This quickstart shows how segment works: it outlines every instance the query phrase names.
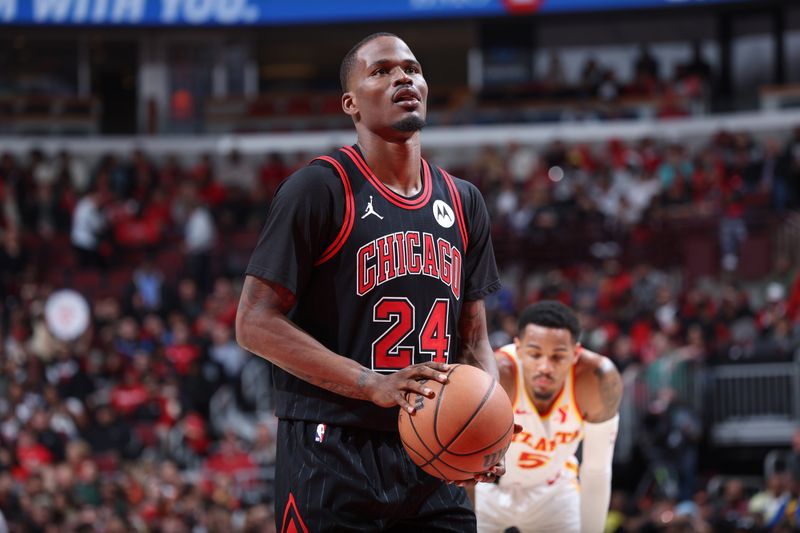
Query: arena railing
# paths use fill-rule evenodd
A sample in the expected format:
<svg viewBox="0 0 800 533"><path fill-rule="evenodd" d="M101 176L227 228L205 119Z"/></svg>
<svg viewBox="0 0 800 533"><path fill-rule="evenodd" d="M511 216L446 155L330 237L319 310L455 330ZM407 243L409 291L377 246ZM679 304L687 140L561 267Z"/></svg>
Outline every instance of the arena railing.
<svg viewBox="0 0 800 533"><path fill-rule="evenodd" d="M787 446L800 420L800 355L790 362L732 364L708 367L699 361L674 359L667 355L652 364L624 377L624 395L627 400L620 407L620 427L615 456L615 462L626 463L639 443L636 438L644 430L643 421L651 403L663 388L671 388L675 393L676 399L691 407L701 418L712 446Z"/></svg>
<svg viewBox="0 0 800 533"><path fill-rule="evenodd" d="M699 117L658 120L583 121L552 124L478 125L427 128L423 133L426 150L438 150L437 163L447 166L449 156L455 161L464 161L464 148L515 144L542 147L555 140L571 143L607 143L611 138L627 141L649 138L668 142L677 141L688 144L703 140L720 131L746 131L755 136L768 135L788 135L800 122L800 110L786 110L772 112L743 112ZM192 158L205 153L222 156L237 148L245 157L261 158L268 153L281 153L294 156L299 153L315 154L355 142L355 131L351 128L345 130L251 134L180 136L99 136L77 137L27 136L0 136L0 151L26 154L35 147L52 154L65 149L76 155L94 159L108 153L128 153L134 149L140 149L155 158L176 154L183 158Z"/></svg>
<svg viewBox="0 0 800 533"><path fill-rule="evenodd" d="M745 445L779 445L789 443L800 418L800 361L786 362L728 365L711 368L709 372L709 413L711 425L711 439L714 444L722 446Z"/></svg>

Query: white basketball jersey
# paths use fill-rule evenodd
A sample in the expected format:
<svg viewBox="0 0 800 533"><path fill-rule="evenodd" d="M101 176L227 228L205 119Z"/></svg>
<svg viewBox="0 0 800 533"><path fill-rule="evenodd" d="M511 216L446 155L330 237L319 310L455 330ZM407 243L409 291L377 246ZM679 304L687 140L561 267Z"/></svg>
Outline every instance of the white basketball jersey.
<svg viewBox="0 0 800 533"><path fill-rule="evenodd" d="M575 376L574 367L568 375L563 387L547 413L539 413L528 392L524 382L522 365L517 356L515 344L509 344L498 350L514 363L516 390L516 397L512 399L514 412L515 422L523 426L523 430L514 436L506 455L506 474L500 478L500 486L520 485L529 486L554 483L561 475L573 478L577 476L578 464L575 453L584 434L583 421L575 397Z"/></svg>

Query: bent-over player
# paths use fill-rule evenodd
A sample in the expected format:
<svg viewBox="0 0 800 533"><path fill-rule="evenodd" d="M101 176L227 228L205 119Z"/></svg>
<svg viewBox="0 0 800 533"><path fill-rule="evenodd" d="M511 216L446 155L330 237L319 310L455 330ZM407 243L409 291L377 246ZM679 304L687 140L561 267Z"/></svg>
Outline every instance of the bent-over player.
<svg viewBox="0 0 800 533"><path fill-rule="evenodd" d="M578 319L571 309L556 301L542 301L525 309L520 316L518 335L514 343L503 347L496 353L502 385L512 400L516 423L523 426L523 431L515 435L506 456L506 474L495 483L475 486L476 510L479 532L501 532L513 526L523 532L603 532L610 498L612 457L619 418L618 411L622 393L622 383L619 373L608 358L583 349L578 342L580 331ZM581 441L583 445L580 467L574 455Z"/></svg>

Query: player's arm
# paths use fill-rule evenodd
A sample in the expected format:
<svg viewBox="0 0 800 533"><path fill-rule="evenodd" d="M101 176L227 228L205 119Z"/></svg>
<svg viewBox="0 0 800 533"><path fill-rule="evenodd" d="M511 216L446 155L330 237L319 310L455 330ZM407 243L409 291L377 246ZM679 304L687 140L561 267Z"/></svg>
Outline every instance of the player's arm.
<svg viewBox="0 0 800 533"><path fill-rule="evenodd" d="M484 301L480 299L472 301L465 301L462 308L458 326L462 347L460 357L461 362L480 368L492 375L495 379L499 378L495 357L489 341L486 319Z"/></svg>
<svg viewBox="0 0 800 533"><path fill-rule="evenodd" d="M576 396L584 417L584 435L582 447L582 458L579 474L581 486L581 494L587 496L581 498L581 532L602 532L606 521L611 492L611 483L613 452L619 421L618 411L622 396L623 385L619 372L608 358L586 351L578 362L579 370L576 374Z"/></svg>
<svg viewBox="0 0 800 533"><path fill-rule="evenodd" d="M499 376L499 381L512 403L516 395L516 369L515 365L509 357L499 349L495 354L495 355Z"/></svg>
<svg viewBox="0 0 800 533"><path fill-rule="evenodd" d="M238 343L247 350L264 358L297 377L315 385L341 395L362 400L370 401L385 408L398 405L413 413L413 407L405 398L405 393L410 391L432 396L433 392L418 381L425 378L445 382L447 377L440 371L446 371L447 365L436 363L428 363L412 366L388 376L381 375L366 368L355 361L332 352L288 319L286 313L295 305L295 296L290 291L279 284L249 275L245 278L236 318L236 335Z"/></svg>

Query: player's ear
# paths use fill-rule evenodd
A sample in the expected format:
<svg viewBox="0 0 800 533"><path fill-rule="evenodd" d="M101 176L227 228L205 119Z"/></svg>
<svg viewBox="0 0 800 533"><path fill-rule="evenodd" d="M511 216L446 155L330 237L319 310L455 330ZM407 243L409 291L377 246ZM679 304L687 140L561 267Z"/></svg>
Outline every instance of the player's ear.
<svg viewBox="0 0 800 533"><path fill-rule="evenodd" d="M342 96L342 108L345 114L352 116L357 112L357 107L354 96L351 92L345 92Z"/></svg>
<svg viewBox="0 0 800 533"><path fill-rule="evenodd" d="M577 363L579 359L583 349L582 345L579 342L575 344L574 352L573 363Z"/></svg>

